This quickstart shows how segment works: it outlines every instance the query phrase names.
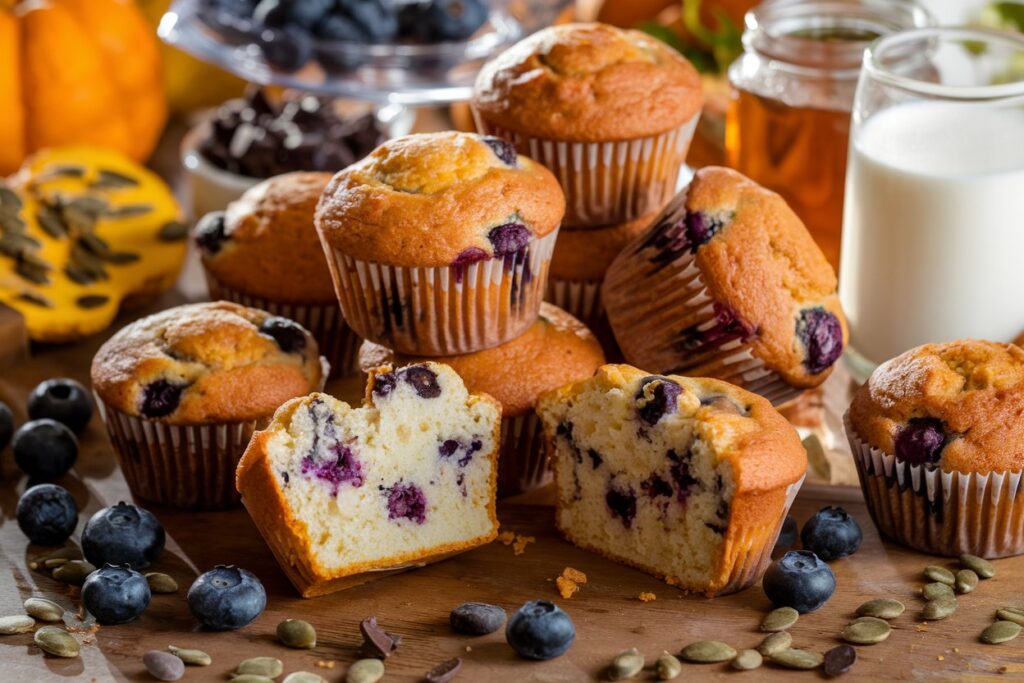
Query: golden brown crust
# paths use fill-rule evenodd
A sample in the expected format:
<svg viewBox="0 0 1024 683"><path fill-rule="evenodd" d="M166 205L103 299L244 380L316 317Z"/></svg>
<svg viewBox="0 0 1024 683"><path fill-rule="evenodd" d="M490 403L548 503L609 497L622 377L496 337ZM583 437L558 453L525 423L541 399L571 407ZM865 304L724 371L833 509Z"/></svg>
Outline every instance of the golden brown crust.
<svg viewBox="0 0 1024 683"><path fill-rule="evenodd" d="M703 102L700 77L692 65L674 49L643 33L596 23L556 25L531 35L484 65L475 82L473 105L478 114L494 124L533 137L562 141L585 142L628 140L660 134L684 124L700 112Z"/></svg>
<svg viewBox="0 0 1024 683"><path fill-rule="evenodd" d="M557 280L568 280L594 282L600 282L608 268L622 250L648 228L656 214L650 214L629 222L596 228L586 228L572 229L564 227L560 230L549 272L550 277Z"/></svg>
<svg viewBox="0 0 1024 683"><path fill-rule="evenodd" d="M250 189L239 199L229 205L225 214L225 231L227 238L216 253L200 250L204 267L223 285L244 294L282 303L329 303L334 301L334 291L324 252L313 222L316 206L331 177L330 173L296 172L270 178Z"/></svg>
<svg viewBox="0 0 1024 683"><path fill-rule="evenodd" d="M260 332L259 325L271 316L265 312L226 302L212 302L175 307L136 321L120 330L100 348L93 360L91 373L94 390L104 401L123 413L149 419L140 412L146 386L160 380L183 388L177 408L166 416L152 419L170 424L212 424L237 422L269 417L285 401L317 389L323 378L316 342L308 332L302 330L305 342L300 352L285 353L273 338Z"/></svg>
<svg viewBox="0 0 1024 683"><path fill-rule="evenodd" d="M531 412L541 393L590 376L606 361L598 341L585 325L560 308L546 302L542 304L539 318L524 334L502 345L467 355L431 358L408 356L370 342L364 342L360 350L360 367L365 373L386 364L399 366L430 360L451 366L462 378L471 392L491 394L502 406L503 419Z"/></svg>
<svg viewBox="0 0 1024 683"><path fill-rule="evenodd" d="M316 225L323 241L355 259L406 267L448 267L466 249L478 249L488 256L494 256L494 248L487 235L493 228L511 223L523 224L536 239L556 230L565 212L565 199L556 179L546 168L521 155L515 166L506 165L478 134L447 132L411 135L386 142L367 157L336 174L322 196L316 214Z"/></svg>
<svg viewBox="0 0 1024 683"><path fill-rule="evenodd" d="M862 440L888 454L895 454L895 438L912 418L935 418L943 422L948 439L941 453L939 464L942 470L985 473L1024 469L1024 422L1019 418L1024 410L1024 350L1015 345L978 340L960 340L941 344L928 344L911 350L879 366L855 396L849 411L850 424Z"/></svg>

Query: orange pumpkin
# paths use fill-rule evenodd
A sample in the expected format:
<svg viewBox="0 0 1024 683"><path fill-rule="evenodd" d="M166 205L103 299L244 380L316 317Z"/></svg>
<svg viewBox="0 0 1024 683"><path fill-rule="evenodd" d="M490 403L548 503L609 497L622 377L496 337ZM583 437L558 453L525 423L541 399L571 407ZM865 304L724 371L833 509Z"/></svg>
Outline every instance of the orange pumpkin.
<svg viewBox="0 0 1024 683"><path fill-rule="evenodd" d="M15 171L25 157L37 149L73 144L87 144L115 149L138 161L144 161L153 150L166 121L167 105L162 87L159 49L156 36L132 0L0 0L0 102L4 102L4 115L0 117L0 176Z"/></svg>

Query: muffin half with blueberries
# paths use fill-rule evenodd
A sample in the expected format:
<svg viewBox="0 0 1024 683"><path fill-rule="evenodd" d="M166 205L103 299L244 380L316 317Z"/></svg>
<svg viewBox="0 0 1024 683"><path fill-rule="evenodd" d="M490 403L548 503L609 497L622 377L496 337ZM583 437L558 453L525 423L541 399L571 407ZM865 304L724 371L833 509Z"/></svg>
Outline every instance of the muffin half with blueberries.
<svg viewBox="0 0 1024 683"><path fill-rule="evenodd" d="M296 321L311 332L316 339L321 352L331 364L332 375L339 376L353 372L360 340L346 324L335 297L329 268L313 222L317 202L333 174L314 172L296 172L273 177L256 185L222 211L209 213L196 224L193 238L199 249L211 299L232 301Z"/></svg>
<svg viewBox="0 0 1024 683"><path fill-rule="evenodd" d="M846 322L838 300L836 274L802 223L781 197L728 168L707 167L698 171L688 188L672 201L646 232L621 252L608 271L601 291L610 324L627 361L650 371L719 378L760 394L779 405L798 397L802 391L820 385L829 375L848 338Z"/></svg>
<svg viewBox="0 0 1024 683"><path fill-rule="evenodd" d="M430 356L469 353L500 344L522 333L535 321L544 292L552 251L565 206L562 192L551 173L532 160L518 155L508 142L467 133L448 132L405 136L385 143L367 157L338 173L325 190L316 212L316 221L345 319L360 336L403 353Z"/></svg>
<svg viewBox="0 0 1024 683"><path fill-rule="evenodd" d="M895 541L930 554L952 556L966 553L992 558L1024 554L1024 421L1024 351L1016 345L977 340L961 340L917 347L879 366L856 394L846 416L846 429L869 511L882 534Z"/></svg>
<svg viewBox="0 0 1024 683"><path fill-rule="evenodd" d="M136 321L118 331L100 348L92 362L91 376L98 407L132 493L147 500L182 508L203 509L228 507L238 502L233 473L253 431L267 423L281 403L323 388L326 370L314 337L296 322L226 301L179 306Z"/></svg>

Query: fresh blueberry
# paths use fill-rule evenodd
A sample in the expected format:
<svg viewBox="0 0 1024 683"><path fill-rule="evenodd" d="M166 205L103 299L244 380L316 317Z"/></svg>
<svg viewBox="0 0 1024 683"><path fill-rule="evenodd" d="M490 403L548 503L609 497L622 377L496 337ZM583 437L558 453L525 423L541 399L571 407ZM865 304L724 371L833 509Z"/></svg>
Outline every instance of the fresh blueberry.
<svg viewBox="0 0 1024 683"><path fill-rule="evenodd" d="M25 423L15 434L13 440L13 450L15 461L20 469L35 480L50 481L58 478L70 470L77 460L78 452L78 442L71 430L63 424L52 419L39 419Z"/></svg>
<svg viewBox="0 0 1024 683"><path fill-rule="evenodd" d="M14 432L14 420L12 412L5 402L0 401L0 451L2 451L10 442Z"/></svg>
<svg viewBox="0 0 1024 683"><path fill-rule="evenodd" d="M413 387L417 395L423 398L435 398L441 395L441 389L437 380L437 375L425 366L418 365L414 365L401 370L399 373L405 381Z"/></svg>
<svg viewBox="0 0 1024 683"><path fill-rule="evenodd" d="M262 30L257 38L256 43L268 63L275 68L288 72L297 71L312 57L313 45L310 35L304 30L298 27L288 25L278 28L266 27Z"/></svg>
<svg viewBox="0 0 1024 683"><path fill-rule="evenodd" d="M420 39L431 42L455 41L468 39L486 22L488 15L487 6L480 0L432 0L421 9L420 21L416 33Z"/></svg>
<svg viewBox="0 0 1024 683"><path fill-rule="evenodd" d="M640 383L640 387L635 396L639 416L645 422L651 425L657 424L665 414L674 413L678 410L677 400L682 391L682 387L677 383L665 377L652 375L643 378Z"/></svg>
<svg viewBox="0 0 1024 683"><path fill-rule="evenodd" d="M387 490L387 504L390 520L401 519L408 519L422 525L426 520L426 499L422 490L414 484L405 484L399 483Z"/></svg>
<svg viewBox="0 0 1024 683"><path fill-rule="evenodd" d="M330 14L317 24L313 32L319 40L315 47L316 57L323 68L332 73L342 73L357 68L365 60L358 50L354 50L346 43L359 45L367 42L368 36L351 18L338 14Z"/></svg>
<svg viewBox="0 0 1024 683"><path fill-rule="evenodd" d="M488 234L488 238L492 245L494 256L500 256L511 255L525 248L531 239L531 232L526 226L515 223L509 223L492 228Z"/></svg>
<svg viewBox="0 0 1024 683"><path fill-rule="evenodd" d="M84 386L74 380L65 378L58 378L44 381L35 387L29 396L27 403L28 416L33 420L47 418L53 419L64 424L76 434L81 433L90 421L93 409L88 393Z"/></svg>
<svg viewBox="0 0 1024 683"><path fill-rule="evenodd" d="M798 526L795 520L792 516L787 516L784 521L773 550L773 555L787 550L795 544L798 534Z"/></svg>
<svg viewBox="0 0 1024 683"><path fill-rule="evenodd" d="M204 627L214 630L232 630L242 628L257 618L266 607L266 593L262 584L256 576L249 571L233 566L219 565L200 576L194 581L187 594L188 605L193 615Z"/></svg>
<svg viewBox="0 0 1024 683"><path fill-rule="evenodd" d="M818 511L804 526L801 533L803 549L812 551L823 561L828 562L853 554L859 549L862 539L862 532L856 520L840 507L827 506Z"/></svg>
<svg viewBox="0 0 1024 683"><path fill-rule="evenodd" d="M796 335L805 347L805 357L803 363L809 373L817 374L831 367L841 355L843 350L842 326L837 317L823 308L804 309L796 323Z"/></svg>
<svg viewBox="0 0 1024 683"><path fill-rule="evenodd" d="M142 574L126 565L121 566L107 564L88 575L82 586L81 593L82 604L88 612L94 616L99 624L106 625L124 624L133 621L143 613L150 603L151 593L147 580Z"/></svg>
<svg viewBox="0 0 1024 683"><path fill-rule="evenodd" d="M825 604L833 594L836 586L835 576L829 566L809 550L789 551L782 558L772 563L766 572L762 583L764 592L776 607L789 606L802 613L815 611Z"/></svg>
<svg viewBox="0 0 1024 683"><path fill-rule="evenodd" d="M926 417L916 417L910 419L906 426L899 431L895 438L895 457L899 460L915 465L933 466L938 463L947 440L945 429L942 421L936 418Z"/></svg>
<svg viewBox="0 0 1024 683"><path fill-rule="evenodd" d="M44 545L59 545L69 538L77 525L78 517L78 508L70 493L64 488L54 484L39 484L28 489L19 499L16 510L18 526L33 544Z"/></svg>
<svg viewBox="0 0 1024 683"><path fill-rule="evenodd" d="M506 628L506 641L523 658L538 660L549 660L564 654L573 643L576 635L575 627L570 617L559 607L549 601L539 600L525 603L510 619Z"/></svg>
<svg viewBox="0 0 1024 683"><path fill-rule="evenodd" d="M215 254L219 252L228 237L226 233L225 216L224 211L216 211L207 214L200 219L194 230L194 241L199 248L209 254Z"/></svg>
<svg viewBox="0 0 1024 683"><path fill-rule="evenodd" d="M300 353L305 349L307 340L305 330L298 324L291 320L282 317L272 316L263 321L259 328L260 332L273 338L281 350L286 353Z"/></svg>
<svg viewBox="0 0 1024 683"><path fill-rule="evenodd" d="M450 624L455 632L465 635L479 636L492 633L500 629L506 623L506 613L502 608L490 604L474 602L469 602L458 606L450 612Z"/></svg>
<svg viewBox="0 0 1024 683"><path fill-rule="evenodd" d="M392 40L398 33L398 16L380 0L342 0L339 5L345 15L352 19L368 37L370 42L384 42Z"/></svg>
<svg viewBox="0 0 1024 683"><path fill-rule="evenodd" d="M135 569L144 569L157 559L163 550L165 542L165 531L154 515L147 510L122 502L97 511L86 524L81 534L81 546L85 558L96 567L105 564L128 565Z"/></svg>
<svg viewBox="0 0 1024 683"><path fill-rule="evenodd" d="M515 146L510 142L506 140L492 136L485 136L481 138L484 143L488 145L499 159L505 164L513 167L517 165L518 158Z"/></svg>
<svg viewBox="0 0 1024 683"><path fill-rule="evenodd" d="M184 385L174 384L164 379L159 379L144 386L140 411L143 416L149 418L160 418L169 415L175 411L179 404Z"/></svg>
<svg viewBox="0 0 1024 683"><path fill-rule="evenodd" d="M610 486L606 494L606 503L611 513L614 517L618 517L626 528L630 528L635 517L637 509L637 497L635 491L631 488L622 489Z"/></svg>

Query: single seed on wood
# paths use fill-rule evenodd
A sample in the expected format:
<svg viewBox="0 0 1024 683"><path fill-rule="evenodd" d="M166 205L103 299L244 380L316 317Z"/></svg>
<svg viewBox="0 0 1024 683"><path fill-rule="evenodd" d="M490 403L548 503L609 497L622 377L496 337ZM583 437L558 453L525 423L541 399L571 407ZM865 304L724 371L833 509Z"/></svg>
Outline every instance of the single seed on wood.
<svg viewBox="0 0 1024 683"><path fill-rule="evenodd" d="M84 560L70 560L65 564L55 569L52 575L54 579L70 585L81 586L85 580L96 568L90 563Z"/></svg>
<svg viewBox="0 0 1024 683"><path fill-rule="evenodd" d="M791 634L785 631L770 634L757 646L757 650L764 656L770 656L778 652L791 648L793 640Z"/></svg>
<svg viewBox="0 0 1024 683"><path fill-rule="evenodd" d="M174 578L167 574L158 572L147 572L145 577L152 593L166 594L175 593L179 588L177 583Z"/></svg>
<svg viewBox="0 0 1024 683"><path fill-rule="evenodd" d="M943 583L950 586L954 586L955 582L955 576L950 570L936 565L929 565L924 571L924 577L933 582Z"/></svg>
<svg viewBox="0 0 1024 683"><path fill-rule="evenodd" d="M808 670L815 669L823 663L823 656L818 653L806 650L796 649L788 649L774 654L770 657L770 661L786 668L802 670Z"/></svg>
<svg viewBox="0 0 1024 683"><path fill-rule="evenodd" d="M32 617L25 615L8 616L0 617L0 635L11 635L29 632L35 627L35 621Z"/></svg>
<svg viewBox="0 0 1024 683"><path fill-rule="evenodd" d="M35 632L34 641L39 648L50 655L65 658L79 657L80 647L78 641L65 630L55 626L44 626Z"/></svg>
<svg viewBox="0 0 1024 683"><path fill-rule="evenodd" d="M316 647L316 632L313 626L309 623L305 621L296 619L288 619L278 624L276 631L277 637L281 643L291 648L304 649L310 649Z"/></svg>
<svg viewBox="0 0 1024 683"><path fill-rule="evenodd" d="M997 610L997 618L1000 620L1010 621L1024 626L1024 608L1005 607Z"/></svg>
<svg viewBox="0 0 1024 683"><path fill-rule="evenodd" d="M656 672L659 680L665 681L674 679L679 676L682 670L682 665L679 659L667 652L664 652L658 659L656 665Z"/></svg>
<svg viewBox="0 0 1024 683"><path fill-rule="evenodd" d="M714 663L728 661L734 658L737 654L736 650L724 642L709 640L705 640L692 643L683 648L680 654L683 660L695 663Z"/></svg>
<svg viewBox="0 0 1024 683"><path fill-rule="evenodd" d="M867 616L885 619L893 619L901 615L905 611L905 606L897 600L883 598L868 601L859 606L856 612L857 616Z"/></svg>
<svg viewBox="0 0 1024 683"><path fill-rule="evenodd" d="M755 650L751 649L747 649L739 652L736 657L732 660L731 664L734 669L746 671L759 668L763 662L763 658L761 654Z"/></svg>
<svg viewBox="0 0 1024 683"><path fill-rule="evenodd" d="M179 679L184 675L185 665L181 659L170 653L162 651L154 650L148 652L143 655L143 663L148 672L155 678L162 681L175 681Z"/></svg>
<svg viewBox="0 0 1024 683"><path fill-rule="evenodd" d="M297 671L289 674L283 679L282 683L325 683L325 679L317 674L304 671Z"/></svg>
<svg viewBox="0 0 1024 683"><path fill-rule="evenodd" d="M797 610L791 607L780 607L769 612L762 621L759 629L764 632L776 632L788 630L796 623L799 617Z"/></svg>
<svg viewBox="0 0 1024 683"><path fill-rule="evenodd" d="M632 678L638 674L644 667L645 663L644 657L638 652L636 648L632 648L621 653L614 658L608 670L608 679L614 681L618 681Z"/></svg>
<svg viewBox="0 0 1024 683"><path fill-rule="evenodd" d="M61 621L65 610L58 604L48 599L36 597L32 597L25 600L24 605L24 609L28 615L40 621L49 622L56 622Z"/></svg>
<svg viewBox="0 0 1024 683"><path fill-rule="evenodd" d="M1022 628L1020 624L1010 621L996 621L985 629L982 633L980 637L981 642L988 644L999 644L1007 642L1016 638L1020 635Z"/></svg>
<svg viewBox="0 0 1024 683"><path fill-rule="evenodd" d="M956 610L957 606L957 602L955 598L947 597L941 597L937 599L927 602L924 608L923 613L924 618L928 620L939 620L944 619L952 615Z"/></svg>
<svg viewBox="0 0 1024 683"><path fill-rule="evenodd" d="M973 570L967 569L960 569L955 576L955 588L958 593L965 594L974 590L977 586L979 582L979 576Z"/></svg>
<svg viewBox="0 0 1024 683"><path fill-rule="evenodd" d="M375 683L381 679L385 672L384 664L381 660L373 658L369 658L356 661L351 665L346 673L345 683Z"/></svg>
<svg viewBox="0 0 1024 683"><path fill-rule="evenodd" d="M890 636L892 629L888 623L879 619L864 618L864 620L848 624L841 633L841 637L848 642L860 645L868 645L882 642Z"/></svg>
<svg viewBox="0 0 1024 683"><path fill-rule="evenodd" d="M960 564L965 568L973 571L982 579L988 579L995 576L995 569L992 563L978 556L967 554L962 554L959 558Z"/></svg>
<svg viewBox="0 0 1024 683"><path fill-rule="evenodd" d="M277 658L266 656L261 656L242 661L236 668L236 675L241 675L250 674L262 676L269 678L275 678L279 676L283 673L283 662Z"/></svg>
<svg viewBox="0 0 1024 683"><path fill-rule="evenodd" d="M169 645L168 651L182 660L186 665L201 666L209 666L212 662L210 655L203 651L197 649L179 648L173 645Z"/></svg>
<svg viewBox="0 0 1024 683"><path fill-rule="evenodd" d="M927 600L934 600L943 597L954 597L955 593L952 587L947 584L938 582L933 582L925 585L922 589L922 596Z"/></svg>

